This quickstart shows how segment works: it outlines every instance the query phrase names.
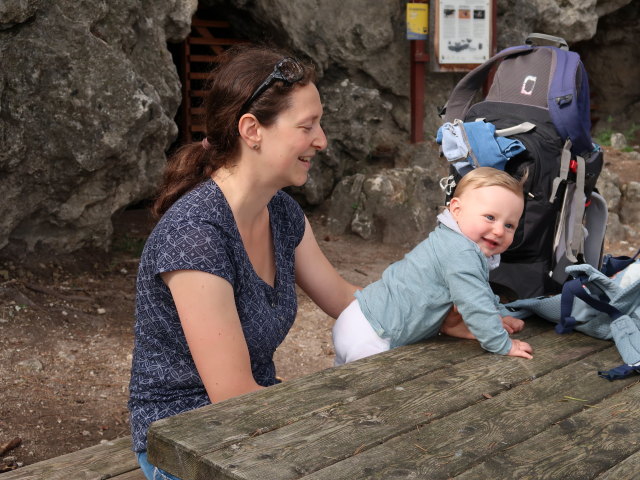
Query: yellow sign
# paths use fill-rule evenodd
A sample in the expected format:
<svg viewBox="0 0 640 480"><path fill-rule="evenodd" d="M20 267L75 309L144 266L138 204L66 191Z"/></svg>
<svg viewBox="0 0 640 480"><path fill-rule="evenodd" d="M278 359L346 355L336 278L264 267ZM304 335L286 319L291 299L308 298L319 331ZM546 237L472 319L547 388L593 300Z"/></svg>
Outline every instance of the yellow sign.
<svg viewBox="0 0 640 480"><path fill-rule="evenodd" d="M407 40L426 40L428 32L428 11L429 5L425 3L408 3L407 6L406 16L407 30Z"/></svg>

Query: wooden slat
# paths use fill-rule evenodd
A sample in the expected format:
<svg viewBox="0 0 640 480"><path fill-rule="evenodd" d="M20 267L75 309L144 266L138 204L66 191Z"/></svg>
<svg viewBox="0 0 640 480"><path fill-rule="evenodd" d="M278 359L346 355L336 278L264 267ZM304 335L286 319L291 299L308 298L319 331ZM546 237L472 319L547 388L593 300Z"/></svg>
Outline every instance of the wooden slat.
<svg viewBox="0 0 640 480"><path fill-rule="evenodd" d="M113 478L120 480L119 477L132 471L130 479L140 478L140 474L135 472L139 467L135 455L131 449L131 437L125 437L111 441L109 444L102 444L65 455L29 465L1 475L2 480L67 480L71 479L98 480Z"/></svg>
<svg viewBox="0 0 640 480"><path fill-rule="evenodd" d="M191 70L191 66L188 60L188 57L190 53L190 48L187 42L183 41L181 45L180 53L178 61L178 67L180 72L180 76L182 80L182 99L180 111L181 127L181 139L183 144L190 143L192 139L191 133L190 118L191 116L189 111L190 101L189 91L190 87L190 82L186 80Z"/></svg>
<svg viewBox="0 0 640 480"><path fill-rule="evenodd" d="M229 46L236 45L242 43L247 42L242 40L230 38L206 37L198 37L190 36L186 38L188 42L193 45L206 45Z"/></svg>
<svg viewBox="0 0 640 480"><path fill-rule="evenodd" d="M636 452L612 468L604 472L596 477L596 480L617 480L632 479L640 476L640 451L636 451Z"/></svg>
<svg viewBox="0 0 640 480"><path fill-rule="evenodd" d="M208 28L204 27L194 27L194 30L203 38L208 39L212 39L215 37ZM210 48L214 54L214 55L218 55L223 54L224 50L223 46L219 45L213 45L209 44Z"/></svg>
<svg viewBox="0 0 640 480"><path fill-rule="evenodd" d="M147 480L144 474L141 469L138 468L137 470L134 470L121 475L115 476L117 477L112 477L113 480Z"/></svg>
<svg viewBox="0 0 640 480"><path fill-rule="evenodd" d="M218 61L218 57L213 55L189 55L188 57L188 61L199 63L217 63Z"/></svg>
<svg viewBox="0 0 640 480"><path fill-rule="evenodd" d="M562 337L551 331L531 340L536 353L535 361L490 355L481 356L465 363L443 368L402 384L399 388L393 386L342 406L338 406L322 415L316 415L267 433L244 440L222 450L205 455L203 459L213 470L199 472L203 479L219 466L234 464L233 474L235 479L274 480L297 479L303 473L311 473L333 465L335 461L369 449L436 419L462 410L484 399L483 395L495 396L517 385L545 375L560 366L577 361L592 353L608 348L612 344L581 335ZM338 476L334 470L327 474L321 472L317 478L362 478L357 475ZM454 434L446 430L439 430L440 437ZM373 465L380 469L384 462ZM335 470L342 470L341 463ZM393 368L390 362L386 368Z"/></svg>
<svg viewBox="0 0 640 480"><path fill-rule="evenodd" d="M490 459L456 478L462 479L499 478L500 472L510 472L511 478L539 480L547 479L582 480L594 478L598 473L608 470L631 455L637 452L640 433L640 388L637 386L624 390L600 403L553 426L544 432ZM638 478L638 471L632 477L618 476L612 478L625 479Z"/></svg>
<svg viewBox="0 0 640 480"><path fill-rule="evenodd" d="M193 17L192 22L192 26L201 26L215 28L230 28L230 23L226 21L211 20L207 20L196 17Z"/></svg>
<svg viewBox="0 0 640 480"><path fill-rule="evenodd" d="M398 437L337 464L308 476L308 480L328 479L395 478L394 472L404 472L407 478L428 478L434 480L452 478L501 451L505 451L535 435L552 428L554 424L582 411L586 404L596 405L607 397L618 393L637 381L632 378L617 382L608 382L598 377L595 372L604 365L614 364L619 361L619 355L614 346L543 376L475 404L465 410L430 423L414 431ZM502 475L492 476L472 475L468 478L527 478L526 475L511 475L512 469L505 467ZM571 400L565 397L586 399L587 402Z"/></svg>
<svg viewBox="0 0 640 480"><path fill-rule="evenodd" d="M209 73L205 72L190 72L188 76L189 76L190 79L195 79L204 80L208 79L209 75Z"/></svg>
<svg viewBox="0 0 640 480"><path fill-rule="evenodd" d="M192 89L188 91L191 97L204 97L207 93L207 91L205 90L196 90Z"/></svg>

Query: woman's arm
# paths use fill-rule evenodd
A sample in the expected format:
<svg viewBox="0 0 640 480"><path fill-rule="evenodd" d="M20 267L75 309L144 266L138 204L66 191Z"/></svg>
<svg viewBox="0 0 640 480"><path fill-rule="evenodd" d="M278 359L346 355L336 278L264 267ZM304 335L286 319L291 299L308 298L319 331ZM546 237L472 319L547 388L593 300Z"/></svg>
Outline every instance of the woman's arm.
<svg viewBox="0 0 640 480"><path fill-rule="evenodd" d="M354 299L353 295L358 288L344 280L331 264L321 250L314 236L311 226L305 216L305 231L302 240L296 249L295 260L296 282L314 302L326 313L335 319Z"/></svg>
<svg viewBox="0 0 640 480"><path fill-rule="evenodd" d="M255 381L252 374L248 349L235 304L232 286L226 279L205 272L189 270L179 270L162 274L162 278L171 291L192 357L211 401L216 402L262 388Z"/></svg>

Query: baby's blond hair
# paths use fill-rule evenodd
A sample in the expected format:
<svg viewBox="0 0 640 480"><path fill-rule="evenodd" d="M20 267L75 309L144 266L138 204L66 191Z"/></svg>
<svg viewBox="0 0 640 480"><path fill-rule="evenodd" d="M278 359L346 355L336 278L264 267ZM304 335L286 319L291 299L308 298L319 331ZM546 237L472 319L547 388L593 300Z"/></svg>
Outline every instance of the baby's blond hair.
<svg viewBox="0 0 640 480"><path fill-rule="evenodd" d="M522 199L524 199L523 186L528 176L527 171L519 180L504 171L489 167L479 167L467 173L458 183L453 194L454 197L461 197L465 191L484 187L497 186L503 187L512 192Z"/></svg>

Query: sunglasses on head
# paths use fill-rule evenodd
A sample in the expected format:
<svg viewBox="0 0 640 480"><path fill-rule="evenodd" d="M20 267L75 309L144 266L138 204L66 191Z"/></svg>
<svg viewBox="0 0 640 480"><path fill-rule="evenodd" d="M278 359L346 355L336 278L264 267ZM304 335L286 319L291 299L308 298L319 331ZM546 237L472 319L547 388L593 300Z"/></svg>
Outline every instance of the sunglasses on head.
<svg viewBox="0 0 640 480"><path fill-rule="evenodd" d="M291 57L285 57L277 63L271 73L258 87L243 105L240 111L245 112L258 97L277 80L284 81L288 86L302 80L304 73L304 69L297 60Z"/></svg>

